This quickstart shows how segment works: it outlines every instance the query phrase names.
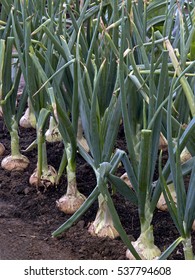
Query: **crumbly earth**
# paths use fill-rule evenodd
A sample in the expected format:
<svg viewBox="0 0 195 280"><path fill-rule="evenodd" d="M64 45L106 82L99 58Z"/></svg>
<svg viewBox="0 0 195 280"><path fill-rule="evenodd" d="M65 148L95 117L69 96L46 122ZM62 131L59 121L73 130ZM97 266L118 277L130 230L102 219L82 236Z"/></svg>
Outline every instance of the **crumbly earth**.
<svg viewBox="0 0 195 280"><path fill-rule="evenodd" d="M60 198L66 191L66 174L63 175L57 188L53 187L49 188L45 191L41 189L37 190L29 185L29 178L36 166L37 156L36 148L34 150L23 153L30 159L30 166L24 171L10 172L3 170L0 166L0 260L27 260L32 259L39 260L43 259L68 260L78 259L91 260L125 260L126 247L120 237L115 240L110 240L107 238L100 238L92 236L88 233L87 229L89 225L95 218L98 206L95 202L75 225L57 238L52 238L51 233L67 220L70 216L59 211L56 206L56 200ZM154 214L153 222L154 228L155 243L163 252L174 240L179 235L168 212L163 212L156 210ZM112 196L123 226L131 240L137 239L140 233L140 228L137 209L135 206L117 193ZM78 188L80 192L87 196L91 193L96 184L95 177L93 171L78 153L77 160L77 178ZM63 147L61 143L47 144L48 158L48 163L52 165L57 169L60 163ZM36 137L35 130L19 128L21 149L26 149L28 146ZM5 145L6 149L4 156L10 154L10 138L4 125L2 119L0 119L0 141ZM178 246L169 259L183 259L182 246ZM117 146L125 148L124 134L121 129L118 136ZM195 235L193 232L192 239L193 245L195 250ZM119 175L123 174L122 166L119 171Z"/></svg>

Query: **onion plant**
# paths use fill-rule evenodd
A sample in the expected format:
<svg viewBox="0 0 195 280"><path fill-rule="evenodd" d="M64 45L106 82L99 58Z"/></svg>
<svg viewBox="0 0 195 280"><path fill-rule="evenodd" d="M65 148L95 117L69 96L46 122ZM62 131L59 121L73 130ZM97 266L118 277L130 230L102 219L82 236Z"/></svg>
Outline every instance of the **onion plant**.
<svg viewBox="0 0 195 280"><path fill-rule="evenodd" d="M100 43L98 34L102 9L101 3L96 24L95 22L94 32L89 49L89 56L85 58L85 55L81 56L81 51L84 52L85 48L81 31L82 27L78 26L78 32L76 50L76 61L75 65L76 69L75 73L74 85L78 91L80 114L84 133L90 150L90 154L78 143L79 152L83 157L92 167L96 176L97 184L93 191L75 214L58 229L53 233L53 237L59 234L64 230L70 227L90 206L98 197L99 208L94 222L90 225L89 230L92 234L103 236L108 236L112 238L119 234L124 241L131 249L136 258L139 258L121 225L120 221L112 200L111 195L108 189L108 180L107 176L110 171L114 173L120 161L121 153L114 154L114 146L117 135L121 117L121 100L118 88L118 73L115 54L110 55L106 51L106 45ZM129 193L132 199L136 204L136 198L134 193L121 181L122 187L122 191L119 187L120 192L125 192ZM117 11L118 7L117 1L113 1L111 7L114 10L112 16L118 19ZM114 41L118 46L117 28L113 32ZM108 85L107 81L108 77L112 77ZM117 181L117 177L113 175L112 179ZM111 64L115 65L113 69L109 68ZM103 57L100 64L98 57ZM111 76L107 74L107 69L109 69ZM95 52L94 62L92 55ZM100 46L96 50L96 44Z"/></svg>
<svg viewBox="0 0 195 280"><path fill-rule="evenodd" d="M76 51L78 83L80 106L80 114L85 136L87 141L92 158L87 162L93 167L97 180L97 184L99 184L99 176L102 176L99 171L100 166L105 162L110 162L112 157L113 149L116 138L121 116L120 103L120 98L118 98L117 88L118 84L116 62L112 53L107 54L105 42L100 43L96 38L100 23L100 18L102 14L102 6L100 3L100 10L97 17L97 22L94 28L94 32L92 37L86 62L81 57L79 46L81 44L83 55L85 50L82 46L81 35L81 26L78 34ZM102 193L98 196L99 208L95 220L90 224L89 231L92 235L105 236L113 238L119 235L116 229L115 229L111 213L104 196ZM112 14L113 20L118 19L117 8L117 0L112 7ZM118 44L117 32L118 28L116 27L112 33L113 37L114 43ZM104 25L109 23L109 18L105 20ZM107 188L106 180L102 187ZM99 46L96 54L94 47ZM94 51L94 62L91 56ZM99 55L101 58L101 63L98 62ZM105 18L110 15L105 12ZM83 155L86 160L90 157ZM107 76L110 79L108 84ZM112 65L112 73L110 76L111 70Z"/></svg>
<svg viewBox="0 0 195 280"><path fill-rule="evenodd" d="M169 18L169 25L167 19L166 28L164 29L164 33L170 34L174 35L174 39L171 44L171 38L165 41L165 46L168 50L170 59L172 62L172 67L174 67L176 75L179 77L177 81L178 83L174 93L173 104L172 116L177 116L177 120L183 124L181 125L185 128L190 119L189 112L194 116L194 96L193 92L194 84L194 80L193 73L191 76L191 72L194 68L194 62L188 60L193 57L194 29L194 12L188 4L187 11L184 12L185 7L183 1L181 1L180 5L171 4L171 11L172 15L176 10L176 18L173 30L171 34L171 21ZM182 152L181 150L180 159L182 165L192 157L191 153L194 153L192 148L190 151L185 146ZM173 184L171 184L169 190L171 193L174 201L176 202L177 199L175 189ZM168 209L163 194L160 195L164 205L163 208ZM176 29L180 31L175 33L175 32ZM176 52L174 48L178 48ZM178 85L180 82L181 86Z"/></svg>
<svg viewBox="0 0 195 280"><path fill-rule="evenodd" d="M125 74L126 68L126 63L128 62L128 52L130 62L133 67L135 57L133 51L130 49L124 49L128 46L125 41L129 41L129 47L133 42L126 31L128 26L133 24L129 19L125 20L124 7L124 2L122 8L121 37L121 46L119 54L119 61L120 77L119 75L122 104L122 112L125 132L130 159L131 168L126 170L129 178L133 177L135 179L131 183L137 195L138 201L138 206L141 230L140 236L136 241L132 243L142 259L154 259L159 257L161 253L154 243L153 228L151 224L153 215L152 207L154 207L152 199L152 186L154 171L154 162L157 157L158 148L161 129L162 111L160 111L158 116L151 125L152 112L159 106L165 96L167 79L166 81L167 65L167 54L165 51L162 56L162 71L163 75L160 75L157 88L152 78L154 78L153 74L155 65L154 54L153 50L151 48L151 67L145 50L143 47L143 41L145 37L141 38L138 34L134 25L135 31L135 40L137 40L140 46L140 58L144 63L145 67L150 67L151 75L149 81L151 84L150 88L147 88L147 92L144 93L144 87L142 90L145 104L143 108L143 118L140 143L136 152L132 136L133 132L131 122L132 124L132 119L131 112L128 113L127 104L131 99L127 97L130 88L132 81L134 82L137 77L137 69L134 68L135 73L130 74L127 78ZM134 257L129 249L126 254L129 259L134 259ZM128 2L126 7L127 13L130 13L131 7ZM146 118L146 107L148 104L148 115ZM123 53L127 53L127 57L125 57ZM150 98L150 103L148 100L148 95Z"/></svg>
<svg viewBox="0 0 195 280"><path fill-rule="evenodd" d="M167 186L166 177L167 173L163 174L160 166L160 181L162 189L167 205L168 209L177 228L180 236L177 240L178 243L182 242L185 259L194 259L194 256L191 243L191 230L193 226L195 216L194 213L194 171L194 146L194 112L195 108L194 103L194 77L187 79L184 74L194 68L193 63L192 62L191 66L186 68L186 63L188 57L193 58L194 51L193 47L194 43L194 12L188 4L188 12L183 15L179 7L177 14L177 27L180 31L180 37L176 37L172 45L170 42L166 42L166 46L169 51L169 55L175 69L176 75L179 77L174 79L171 90L169 94L168 112L167 119L167 134L169 157L169 161L166 170L169 164L172 176L174 190L177 198L177 203L175 204L170 194L170 190ZM177 135L176 145L173 141L172 122L171 115L176 104L178 111L179 119L185 123L185 131L180 130ZM187 161L191 165L189 186L185 187L182 170L183 161ZM175 100L174 96L175 90L180 82L187 100L183 99L181 93L177 95ZM177 58L173 51L177 44L179 45L179 55ZM182 103L187 101L190 110L183 109L187 107ZM167 254L163 254L162 257L165 258ZM187 36L188 36L188 40L184 43ZM190 56L188 56L188 52L190 52ZM178 68L180 62L181 67Z"/></svg>
<svg viewBox="0 0 195 280"><path fill-rule="evenodd" d="M122 103L122 109L124 126L128 150L130 158L129 164L131 168L127 167L127 173L138 198L138 207L140 220L141 232L139 237L133 244L140 255L142 259L155 259L160 257L161 253L154 243L153 228L151 224L153 215L160 193L159 186L155 188L155 192L153 192L153 180L155 168L155 163L157 158L159 145L159 139L163 123L167 115L167 111L164 107L168 100L167 94L170 84L168 69L168 52L165 50L161 51L160 57L156 56L154 49L155 41L153 32L151 39L151 52L148 58L146 50L143 46L146 39L138 33L137 27L131 21L125 20L125 16L124 11L130 12L131 6L127 4L126 11L123 2L122 11L122 16L121 29L122 35L120 52L116 52L120 59L119 68L120 66L120 84ZM137 87L141 94L144 101L143 112L143 118L140 143L138 143L139 149L135 150L135 146L132 137L133 132L131 123L132 121L132 115L128 113L127 103L132 99L128 99L128 92L132 82ZM151 69L146 77L142 76L135 62L137 52L145 68ZM130 38L126 31L128 25L133 25L134 32L134 36ZM128 58L131 64L132 71L127 78L124 73L127 67ZM133 45L133 38L139 43L137 47L140 51L135 52L128 47ZM161 72L159 77L155 77L155 69L161 63ZM134 258L129 250L127 250L127 257L131 259ZM178 122L174 120L178 131L179 126ZM172 245L172 247L176 246L177 242ZM170 247L168 251L170 254Z"/></svg>
<svg viewBox="0 0 195 280"><path fill-rule="evenodd" d="M53 117L55 117L57 122L59 126L59 130L63 140L64 146L64 154L65 158L62 158L61 166L66 168L67 182L67 187L66 194L61 197L57 202L57 207L62 211L67 214L72 214L77 211L86 199L84 195L80 193L77 187L76 172L76 155L77 149L75 128L69 118L67 113L61 105L56 94L54 97L53 88L49 88L52 106L54 109L54 113ZM62 172L61 167L58 171ZM71 112L74 113L74 110Z"/></svg>
<svg viewBox="0 0 195 280"><path fill-rule="evenodd" d="M50 165L48 165L47 158L46 144L45 137L46 126L48 118L50 113L47 109L43 108L42 108L39 114L38 121L36 126L37 132L37 136L38 156L37 167L33 173L30 177L29 181L32 186L36 186L37 188L43 185L46 191L47 187L51 186L56 184L57 177L57 173L55 169Z"/></svg>
<svg viewBox="0 0 195 280"><path fill-rule="evenodd" d="M28 167L29 163L28 158L20 153L19 143L18 126L18 122L19 114L16 109L17 95L18 88L21 76L21 71L17 62L14 66L12 56L13 52L14 42L14 38L9 36L6 40L1 39L1 60L2 64L1 69L1 98L0 100L3 112L3 117L11 138L11 155L4 158L1 163L2 168L10 171L15 170L23 170Z"/></svg>
<svg viewBox="0 0 195 280"><path fill-rule="evenodd" d="M97 77L94 81L93 90L90 103L87 100L85 95L86 89L83 89L82 85L79 86L80 90L81 106L81 118L83 123L84 131L86 136L87 142L90 148L90 152L92 156L91 160L87 160L89 158L82 153L85 158L93 168L96 175L97 181L97 185L99 181L99 176L102 176L99 171L100 165L104 162L108 162L112 159L113 148L116 138L120 121L121 116L120 105L120 99L114 96L111 98L109 107L100 116L100 110L98 96L97 97L99 81L100 80L105 62L103 62L97 74ZM104 196L101 193L98 198L99 208L94 222L90 226L88 231L94 235L103 236L108 236L114 239L118 234L114 226L111 214ZM103 187L107 188L108 186L105 182ZM88 114L89 119L85 118Z"/></svg>
<svg viewBox="0 0 195 280"><path fill-rule="evenodd" d="M65 38L57 35L55 37L52 33L54 26L54 22L51 22L49 26L41 26L37 32L42 32L42 28L45 32L48 39L48 46L50 43L50 52L42 53L42 58L44 65L42 62L33 51L29 53L33 63L39 73L43 86L34 94L39 96L41 91L44 87L46 89L50 104L53 109L53 114L51 117L57 125L64 145L64 151L61 163L59 168L57 182L58 184L64 168L66 168L67 178L67 190L65 195L57 201L57 205L60 210L66 213L71 214L75 212L85 200L85 196L81 194L77 188L76 175L76 156L77 150L76 139L78 123L78 97L77 90L73 82L74 81L72 76L74 71L72 64L75 60L71 58L70 52L71 46L68 46ZM58 61L55 65L50 62L50 58L52 55L54 49L58 56ZM48 68L48 73L44 72L44 66ZM55 95L52 93L55 92Z"/></svg>
<svg viewBox="0 0 195 280"><path fill-rule="evenodd" d="M168 109L169 112L167 120L168 140L170 144L169 147L169 152L170 168L173 180L174 189L177 196L177 205L173 200L166 182L165 178L162 173L161 166L160 169L160 180L163 193L170 213L175 225L179 232L180 236L177 243L182 242L185 259L191 260L194 259L194 254L192 249L191 238L191 230L194 222L195 216L195 203L194 180L194 170L195 166L193 161L191 168L191 174L189 184L187 187L187 192L184 182L181 165L180 156L180 151L184 145L184 143L187 144L189 140L194 133L194 118L190 121L185 131L181 136L179 134L178 137L177 146L174 148L172 140L171 124L171 120L170 115L172 104L172 94L170 94ZM162 257L167 256L164 253Z"/></svg>
<svg viewBox="0 0 195 280"><path fill-rule="evenodd" d="M2 100L2 80L3 68L4 58L3 60L5 49L5 42L6 41L2 40L0 42L0 55L1 59L0 74L0 100ZM0 155L2 156L4 153L5 149L4 145L0 142ZM0 116L2 116L2 108L0 105Z"/></svg>
<svg viewBox="0 0 195 280"><path fill-rule="evenodd" d="M48 59L50 59L49 55L51 55L51 44L44 38L44 34L42 31L42 27L50 23L57 11L55 6L53 6L51 1L38 2L34 5L30 2L22 2L19 4L15 3L11 12L12 26L15 39L15 44L18 58L25 82L24 99L26 102L28 99L28 106L26 112L33 116L33 120L28 121L31 125L36 126L37 136L38 157L37 164L37 168L30 178L30 183L37 186L42 185L46 186L55 184L56 182L57 174L53 167L47 164L47 155L45 139L45 135L43 135L43 130L46 132L45 125L48 114L46 108L49 101L46 90L41 87L42 80L39 72L43 69L44 75L47 77L49 66L44 59L44 52L47 50ZM36 61L40 61L40 68L36 73L36 67L33 59ZM53 67L57 62L55 54L50 62ZM39 94L35 94L39 88ZM16 12L20 9L20 13Z"/></svg>

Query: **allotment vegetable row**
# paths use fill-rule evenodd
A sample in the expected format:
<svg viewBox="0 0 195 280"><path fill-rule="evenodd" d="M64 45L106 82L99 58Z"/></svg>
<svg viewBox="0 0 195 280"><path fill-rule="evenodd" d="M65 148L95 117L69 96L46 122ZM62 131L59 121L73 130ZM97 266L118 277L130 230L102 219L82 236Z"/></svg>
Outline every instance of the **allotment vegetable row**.
<svg viewBox="0 0 195 280"><path fill-rule="evenodd" d="M88 230L92 235L107 236L113 239L119 235L128 248L126 255L128 259L167 259L177 246L182 242L185 259L195 259L191 242L191 232L195 217L195 193L194 186L195 174L194 147L195 127L195 101L194 92L195 78L194 74L195 38L195 1L138 1L124 0L70 1L66 0L24 1L1 1L0 20L0 104L1 114L11 137L11 155L3 158L1 167L10 171L27 169L30 163L24 152L20 150L18 126L29 127L36 130L36 139L26 150L37 149L37 167L29 179L29 184L39 190L58 185L63 172L67 173L67 186L64 196L57 201L56 208L71 216L66 222L53 232L54 237L71 227L87 210L98 199L99 207L96 217ZM131 243L121 223L112 199L112 191L117 191L137 206L140 220L140 236L136 241ZM162 207L169 211L180 236L162 253L155 244L152 222L154 210ZM78 152L93 169L96 179L96 185L88 198L78 191L76 173L76 157ZM63 153L58 170L47 163L46 141L51 142L59 141L63 142ZM123 125L128 152L115 148L120 124ZM168 159L166 165L162 166L161 151L165 146L168 150ZM126 171L120 178L115 174L121 163ZM154 181L157 161L159 163L158 180ZM185 186L184 177L187 173L190 177L189 185ZM23 79L24 87L19 94L19 87ZM0 152L4 149L1 143Z"/></svg>

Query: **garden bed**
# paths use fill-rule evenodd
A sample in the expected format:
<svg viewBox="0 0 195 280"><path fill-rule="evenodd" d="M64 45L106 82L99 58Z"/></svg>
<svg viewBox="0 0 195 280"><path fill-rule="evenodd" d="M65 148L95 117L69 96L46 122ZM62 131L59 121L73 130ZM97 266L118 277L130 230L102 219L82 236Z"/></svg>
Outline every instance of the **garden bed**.
<svg viewBox="0 0 195 280"><path fill-rule="evenodd" d="M25 153L31 163L28 169L23 172L8 172L0 168L0 236L1 240L0 249L0 259L16 259L21 260L26 259L76 259L95 260L109 259L113 260L122 259L126 259L125 254L126 248L121 239L111 240L107 238L100 238L91 236L87 230L89 225L95 218L98 205L95 203L83 216L80 221L67 231L57 238L52 238L51 233L70 217L59 211L56 206L56 200L60 198L66 191L66 176L62 176L59 186L47 189L45 192L41 189L37 192L35 188L31 187L28 182L29 178L36 166L37 156L36 149ZM117 193L112 196L114 202L123 226L131 240L137 239L140 233L139 219L136 207ZM163 212L156 210L153 219L155 242L158 247L163 251L179 236L170 216L169 213ZM93 171L78 154L77 161L77 177L78 187L81 192L87 196L91 193L96 184L95 177ZM61 143L47 144L49 163L58 168L61 158L63 147ZM36 137L35 130L20 128L20 144L22 149L26 149L28 146ZM5 145L6 149L4 156L10 154L10 148L9 135L7 132L2 119L0 119L1 142ZM178 246L169 259L184 259L182 248ZM124 131L120 130L117 143L120 147L125 144L123 132ZM195 249L195 232L192 235L192 242ZM118 170L122 174L123 170Z"/></svg>

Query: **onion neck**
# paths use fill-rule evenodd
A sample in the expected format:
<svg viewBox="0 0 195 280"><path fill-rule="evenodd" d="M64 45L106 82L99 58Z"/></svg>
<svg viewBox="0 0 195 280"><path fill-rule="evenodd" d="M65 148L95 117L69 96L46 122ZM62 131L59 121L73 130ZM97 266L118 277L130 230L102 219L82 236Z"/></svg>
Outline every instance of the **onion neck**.
<svg viewBox="0 0 195 280"><path fill-rule="evenodd" d="M36 119L33 107L31 102L29 98L28 99L29 116L29 121L32 127L35 128L36 128Z"/></svg>
<svg viewBox="0 0 195 280"><path fill-rule="evenodd" d="M114 227L112 218L106 201L102 194L101 193L98 197L99 208L98 212L99 211L100 220L106 225L110 225Z"/></svg>
<svg viewBox="0 0 195 280"><path fill-rule="evenodd" d="M75 172L69 163L66 168L67 174L67 184L68 182L67 191L67 195L70 196L76 196L78 191L77 189L76 174L76 170Z"/></svg>
<svg viewBox="0 0 195 280"><path fill-rule="evenodd" d="M14 117L12 119L11 132L10 130L11 144L11 155L14 156L21 156L19 145L18 127L17 123Z"/></svg>
<svg viewBox="0 0 195 280"><path fill-rule="evenodd" d="M143 218L141 217L140 216L141 232L140 237L139 237L142 243L146 245L149 249L150 248L154 247L154 242L153 227L151 224L153 216L153 215L150 210L150 202L148 197L146 198L145 207L145 214Z"/></svg>
<svg viewBox="0 0 195 280"><path fill-rule="evenodd" d="M139 237L142 243L146 245L147 245L148 248L152 248L154 246L154 242L153 227L152 225L148 226L146 229L146 226L143 232L143 229L142 229L140 237Z"/></svg>
<svg viewBox="0 0 195 280"><path fill-rule="evenodd" d="M186 260L194 260L193 250L192 248L191 237L187 237L189 238L184 238L186 239L182 242L183 244L183 248L185 259Z"/></svg>
<svg viewBox="0 0 195 280"><path fill-rule="evenodd" d="M44 140L44 138L41 133L38 133L38 157L37 168L37 172L38 180L40 180L43 173L43 172L47 172L48 170L47 155L46 144Z"/></svg>
<svg viewBox="0 0 195 280"><path fill-rule="evenodd" d="M66 171L67 173L67 182L68 184L67 189L67 193L65 193L69 196L76 196L78 193L76 178L76 162L73 161L71 157L71 145L69 144L64 148L66 149L67 161Z"/></svg>
<svg viewBox="0 0 195 280"><path fill-rule="evenodd" d="M145 212L143 217L140 217L141 231L141 233L147 232L151 226L151 222L152 222L153 215L150 210L150 201L148 196L146 197L145 206Z"/></svg>

